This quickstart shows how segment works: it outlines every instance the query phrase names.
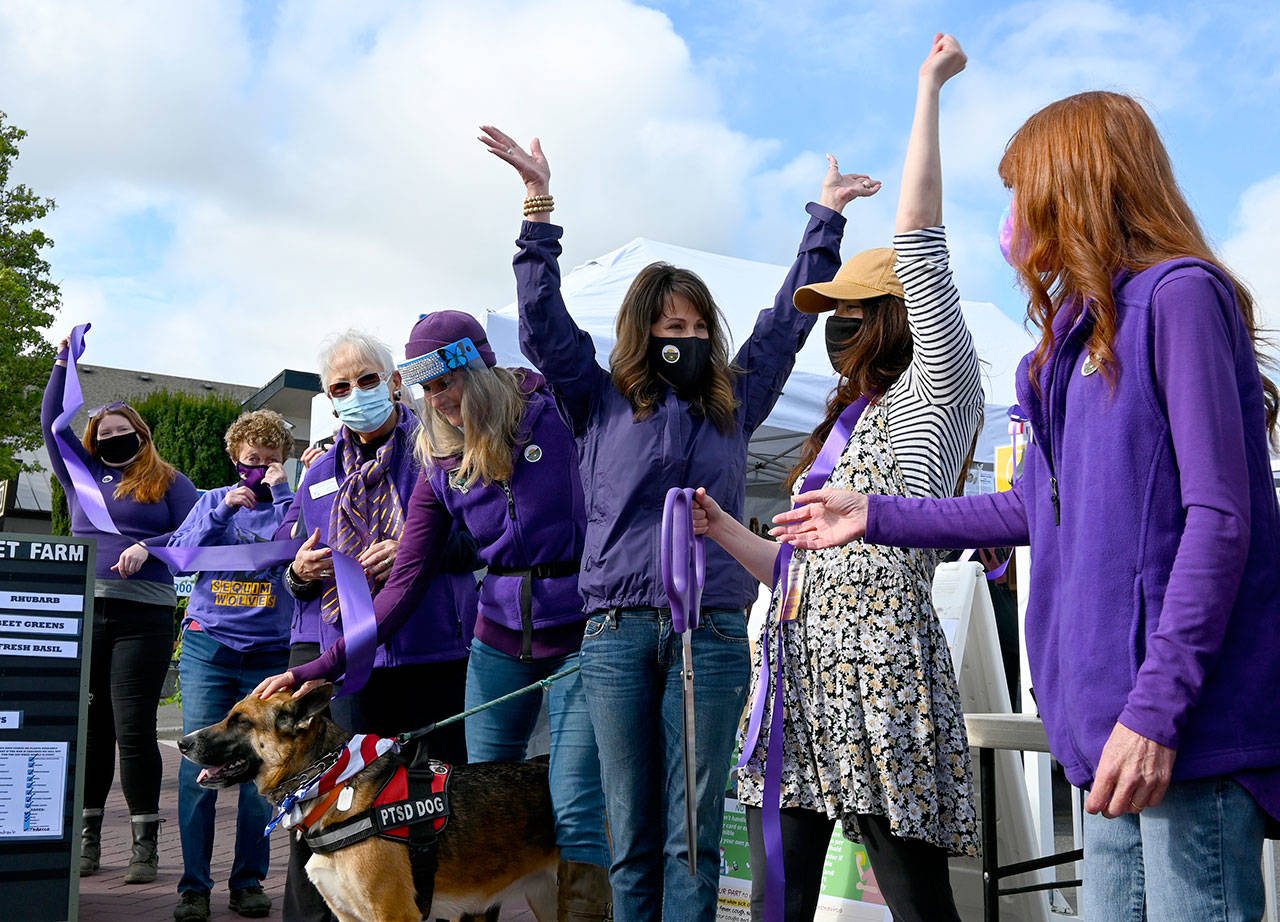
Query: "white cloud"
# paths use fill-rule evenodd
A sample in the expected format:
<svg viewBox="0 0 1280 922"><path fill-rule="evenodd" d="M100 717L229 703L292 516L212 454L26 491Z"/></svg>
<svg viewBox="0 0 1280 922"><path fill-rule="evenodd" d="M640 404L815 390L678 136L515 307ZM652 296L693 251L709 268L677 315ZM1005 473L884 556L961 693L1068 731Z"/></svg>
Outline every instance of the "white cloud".
<svg viewBox="0 0 1280 922"><path fill-rule="evenodd" d="M776 147L725 125L715 89L695 71L686 46L663 14L617 0L552 0L540 4L483 0L469 4L287 4L258 60L231 5L5 5L0 11L0 52L14 100L9 117L32 133L23 151L23 179L60 201L49 231L61 244L52 257L65 289L64 323L92 314L96 321L92 361L248 381L264 380L284 364L309 367L323 333L355 323L376 330L395 347L420 311L446 306L476 309L509 302L513 288L510 264L523 190L516 175L475 141L479 122L493 122L525 142L538 131L551 162L558 220L566 224L566 266L644 234L687 245L725 251L748 208L741 191ZM114 283L59 257L111 247L103 228L148 208L172 221L172 239L161 263L135 272L130 285ZM149 293L167 299L157 311Z"/></svg>
<svg viewBox="0 0 1280 922"><path fill-rule="evenodd" d="M1222 258L1250 289L1255 301L1256 321L1275 337L1280 333L1280 263L1276 258L1276 242L1280 237L1280 173L1247 188L1240 199L1234 223L1235 232L1221 247ZM1278 352L1273 342L1272 353Z"/></svg>

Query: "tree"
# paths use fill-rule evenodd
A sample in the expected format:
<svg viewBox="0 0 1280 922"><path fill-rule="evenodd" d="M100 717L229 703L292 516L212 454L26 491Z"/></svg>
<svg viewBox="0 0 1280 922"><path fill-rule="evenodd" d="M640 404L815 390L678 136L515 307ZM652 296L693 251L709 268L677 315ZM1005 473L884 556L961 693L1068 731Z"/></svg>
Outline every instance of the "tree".
<svg viewBox="0 0 1280 922"><path fill-rule="evenodd" d="M196 395L159 390L145 397L128 400L151 428L157 450L163 458L189 477L198 489L207 489L230 484L238 480L238 475L227 454L224 441L225 432L242 411L240 404L232 398L217 394ZM54 534L70 534L70 519L65 496L57 478L52 476L52 525Z"/></svg>
<svg viewBox="0 0 1280 922"><path fill-rule="evenodd" d="M160 390L131 404L151 427L157 449L163 458L189 477L199 489L210 489L238 481L238 475L225 449L224 436L230 425L241 413L241 405L232 398L214 393L199 396L185 393Z"/></svg>
<svg viewBox="0 0 1280 922"><path fill-rule="evenodd" d="M50 266L40 253L54 242L36 227L25 227L44 218L55 205L52 199L40 197L23 184L9 186L9 171L18 154L18 144L27 133L6 122L4 113L0 111L0 381L5 382L0 389L0 479L14 478L20 470L35 469L17 459L17 453L37 448L42 442L39 415L42 392L55 354L40 331L50 326L60 305L59 287L49 278Z"/></svg>

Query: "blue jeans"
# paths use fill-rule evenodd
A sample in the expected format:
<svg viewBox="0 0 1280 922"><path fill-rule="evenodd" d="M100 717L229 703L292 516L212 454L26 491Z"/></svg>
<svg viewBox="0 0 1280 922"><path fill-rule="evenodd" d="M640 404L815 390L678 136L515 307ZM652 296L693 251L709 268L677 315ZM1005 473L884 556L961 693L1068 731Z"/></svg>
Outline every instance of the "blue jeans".
<svg viewBox="0 0 1280 922"><path fill-rule="evenodd" d="M267 652L240 653L218 642L203 631L189 629L184 632L180 668L184 734L220 722L235 703L252 691L263 679L287 669L288 650L283 648ZM217 789L203 788L195 782L201 768L184 758L179 769L179 819L184 868L177 890L209 892L213 886L210 865L214 835ZM263 832L271 816L271 806L250 782L239 787L235 850L229 886L232 890L259 885L268 873L270 842Z"/></svg>
<svg viewBox="0 0 1280 922"><path fill-rule="evenodd" d="M550 788L557 829L557 841L564 859L607 867L609 862L599 756L579 672L550 685L546 690L550 728ZM542 695L529 693L471 716L466 720L466 743L470 762L524 760L528 743L538 717ZM473 639L466 680L466 705L467 709L499 697L577 664L579 654L526 662Z"/></svg>
<svg viewBox="0 0 1280 922"><path fill-rule="evenodd" d="M1083 917L1092 922L1252 922L1263 917L1265 894L1260 865L1265 815L1251 795L1236 782L1220 777L1171 784L1160 806L1112 819L1086 813L1084 823Z"/></svg>
<svg viewBox="0 0 1280 922"><path fill-rule="evenodd" d="M725 791L736 732L746 701L751 668L744 612L703 612L701 624L692 637L695 683L697 833L697 877L688 870L683 742L682 642L673 631L669 614L645 608L593 616L586 625L582 650L582 676L599 746L613 852L611 875L616 922L650 922L656 920L702 922L715 918L718 898L721 834Z"/></svg>

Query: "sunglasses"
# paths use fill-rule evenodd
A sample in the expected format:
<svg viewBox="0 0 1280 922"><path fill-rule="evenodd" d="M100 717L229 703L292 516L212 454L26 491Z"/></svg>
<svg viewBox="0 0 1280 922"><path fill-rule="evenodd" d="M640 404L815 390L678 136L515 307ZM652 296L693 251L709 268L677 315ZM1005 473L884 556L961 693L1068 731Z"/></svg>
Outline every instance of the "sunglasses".
<svg viewBox="0 0 1280 922"><path fill-rule="evenodd" d="M371 390L375 388L390 376L378 372L370 372L359 377L354 381L354 386L362 390ZM333 398L342 398L347 396L352 392L353 383L349 381L336 381L328 384L327 393Z"/></svg>
<svg viewBox="0 0 1280 922"><path fill-rule="evenodd" d="M89 418L93 418L107 412L128 407L127 401L119 400L95 408L88 411Z"/></svg>

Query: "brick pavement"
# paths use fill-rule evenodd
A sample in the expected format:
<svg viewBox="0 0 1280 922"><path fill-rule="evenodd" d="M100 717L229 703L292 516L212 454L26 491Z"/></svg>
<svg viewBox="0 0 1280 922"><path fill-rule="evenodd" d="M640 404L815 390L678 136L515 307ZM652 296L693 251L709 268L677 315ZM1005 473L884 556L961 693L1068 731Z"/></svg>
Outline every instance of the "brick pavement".
<svg viewBox="0 0 1280 922"><path fill-rule="evenodd" d="M182 865L181 849L177 827L177 774L181 757L172 743L161 743L164 771L160 812L166 822L162 824L159 843L160 858L158 879L152 884L126 885L122 880L132 847L128 811L117 782L108 799L104 820L101 869L97 874L80 879L80 919L86 922L161 922L172 917ZM236 791L227 790L220 793L216 824L212 876L216 882L211 901L211 921L226 922L242 918L228 910L228 891L225 883L230 873L234 835ZM273 901L272 918L280 920L288 845L286 836L281 831L272 835L271 872L262 885ZM504 908L502 922L535 922L526 906Z"/></svg>

